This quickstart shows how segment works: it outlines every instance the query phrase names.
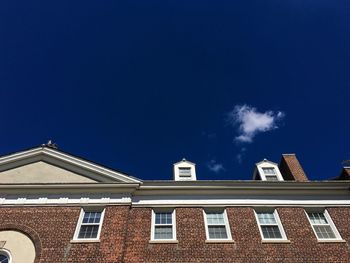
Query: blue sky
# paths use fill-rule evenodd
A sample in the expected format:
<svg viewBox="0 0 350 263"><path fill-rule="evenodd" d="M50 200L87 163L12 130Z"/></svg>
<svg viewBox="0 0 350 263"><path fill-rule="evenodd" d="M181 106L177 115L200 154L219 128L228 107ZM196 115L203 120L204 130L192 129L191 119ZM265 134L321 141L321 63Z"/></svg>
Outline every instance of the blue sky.
<svg viewBox="0 0 350 263"><path fill-rule="evenodd" d="M254 1L163 1L10 1L0 2L0 107L1 113L0 148L1 155L38 145L52 139L59 145L60 149L126 172L143 179L170 179L172 175L172 164L184 157L197 164L197 178L202 179L251 179L254 164L264 158L279 162L282 153L296 153L310 179L323 179L338 175L343 160L350 159L349 135L350 67L350 1L278 0Z"/></svg>

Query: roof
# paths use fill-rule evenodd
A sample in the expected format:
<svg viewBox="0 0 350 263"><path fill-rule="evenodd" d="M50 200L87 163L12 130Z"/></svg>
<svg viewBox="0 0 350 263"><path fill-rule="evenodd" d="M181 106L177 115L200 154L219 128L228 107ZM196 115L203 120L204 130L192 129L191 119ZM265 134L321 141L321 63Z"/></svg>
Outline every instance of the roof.
<svg viewBox="0 0 350 263"><path fill-rule="evenodd" d="M143 182L139 179L114 169L108 168L99 164L54 148L44 145L40 146L2 156L0 158L0 172L35 162L44 161L74 172L93 178L99 182L109 182L138 183Z"/></svg>

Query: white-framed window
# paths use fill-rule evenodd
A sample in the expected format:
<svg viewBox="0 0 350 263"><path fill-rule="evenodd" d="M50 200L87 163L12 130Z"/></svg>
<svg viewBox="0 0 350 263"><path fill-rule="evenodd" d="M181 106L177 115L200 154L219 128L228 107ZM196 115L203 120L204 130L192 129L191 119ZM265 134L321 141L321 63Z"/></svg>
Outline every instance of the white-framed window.
<svg viewBox="0 0 350 263"><path fill-rule="evenodd" d="M274 167L263 167L262 169L264 173L266 181L277 181L280 179L278 179L276 171Z"/></svg>
<svg viewBox="0 0 350 263"><path fill-rule="evenodd" d="M227 215L226 210L203 210L205 226L206 235L206 239L209 240L232 240L231 232L230 229Z"/></svg>
<svg viewBox="0 0 350 263"><path fill-rule="evenodd" d="M99 240L102 227L105 210L104 208L82 208L80 214L75 232L73 240Z"/></svg>
<svg viewBox="0 0 350 263"><path fill-rule="evenodd" d="M191 177L191 167L179 167L179 177Z"/></svg>
<svg viewBox="0 0 350 263"><path fill-rule="evenodd" d="M11 255L9 251L5 249L1 248L3 249L0 249L0 263L11 263L12 261Z"/></svg>
<svg viewBox="0 0 350 263"><path fill-rule="evenodd" d="M151 240L155 241L162 240L176 240L176 220L175 209L171 210L166 210L163 209L159 210L152 210L152 217L151 236Z"/></svg>
<svg viewBox="0 0 350 263"><path fill-rule="evenodd" d="M322 211L306 211L307 216L314 232L318 240L323 241L340 240L342 239L329 214L326 209Z"/></svg>
<svg viewBox="0 0 350 263"><path fill-rule="evenodd" d="M271 240L269 241L277 240L275 241L282 240L287 240L287 238L282 225L276 209L272 210L255 210L255 214L261 236L263 240Z"/></svg>

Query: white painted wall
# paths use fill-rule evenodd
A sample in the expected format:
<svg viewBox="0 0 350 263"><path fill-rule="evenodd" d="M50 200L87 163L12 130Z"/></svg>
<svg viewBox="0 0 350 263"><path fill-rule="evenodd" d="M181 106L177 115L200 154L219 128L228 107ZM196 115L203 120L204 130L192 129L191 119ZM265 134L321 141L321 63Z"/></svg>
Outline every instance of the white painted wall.
<svg viewBox="0 0 350 263"><path fill-rule="evenodd" d="M11 258L11 263L33 263L35 259L35 247L31 239L24 234L20 232L14 231L0 231L0 242L5 240L4 244L5 243L3 247L2 248L7 250L10 254Z"/></svg>
<svg viewBox="0 0 350 263"><path fill-rule="evenodd" d="M96 181L89 178L72 172L44 162L40 161L12 169L0 172L0 180L2 184L24 183L92 183Z"/></svg>

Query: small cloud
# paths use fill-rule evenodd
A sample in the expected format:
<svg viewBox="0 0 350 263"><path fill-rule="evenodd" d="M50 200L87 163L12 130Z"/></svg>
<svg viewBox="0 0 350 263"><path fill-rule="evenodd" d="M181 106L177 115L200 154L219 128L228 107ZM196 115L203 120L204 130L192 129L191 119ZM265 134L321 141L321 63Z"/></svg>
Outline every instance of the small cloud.
<svg viewBox="0 0 350 263"><path fill-rule="evenodd" d="M203 131L202 134L204 136L208 138L209 139L215 139L216 137L216 133L208 132Z"/></svg>
<svg viewBox="0 0 350 263"><path fill-rule="evenodd" d="M233 126L238 126L238 132L239 134L235 137L235 141L243 143L252 143L254 138L257 134L269 131L278 128L277 123L284 118L285 114L280 111L276 112L270 111L262 112L258 112L257 109L251 106L245 104L243 105L237 105L228 115L228 122Z"/></svg>
<svg viewBox="0 0 350 263"><path fill-rule="evenodd" d="M208 169L213 172L216 173L218 173L225 170L224 166L222 165L224 164L218 163L214 160L212 159L207 165Z"/></svg>
<svg viewBox="0 0 350 263"><path fill-rule="evenodd" d="M241 164L243 160L244 154L245 156L246 148L244 147L242 148L241 148L239 153L236 155L236 159L239 164Z"/></svg>

